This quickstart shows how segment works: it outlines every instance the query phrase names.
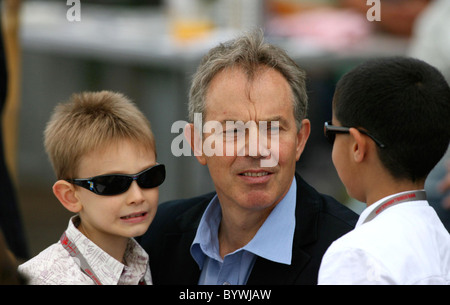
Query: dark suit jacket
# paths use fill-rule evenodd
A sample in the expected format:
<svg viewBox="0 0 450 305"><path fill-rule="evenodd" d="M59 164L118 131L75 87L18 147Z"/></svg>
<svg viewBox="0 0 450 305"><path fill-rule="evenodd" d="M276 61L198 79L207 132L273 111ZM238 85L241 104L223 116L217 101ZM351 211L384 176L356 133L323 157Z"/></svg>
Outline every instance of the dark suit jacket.
<svg viewBox="0 0 450 305"><path fill-rule="evenodd" d="M294 236L292 263L288 265L277 263L258 257L257 258L248 280L247 285L258 284L264 285L269 284L317 284L318 272L322 257L331 243L338 238L353 229L356 223L358 215L332 198L319 193L304 181L300 176L296 175L297 184L296 225ZM150 256L150 266L154 284L197 284L201 270L190 254L190 247L196 234L197 227L206 208L215 193L210 193L199 197L183 200L176 200L161 204L155 218L146 234L140 240L141 244Z"/></svg>

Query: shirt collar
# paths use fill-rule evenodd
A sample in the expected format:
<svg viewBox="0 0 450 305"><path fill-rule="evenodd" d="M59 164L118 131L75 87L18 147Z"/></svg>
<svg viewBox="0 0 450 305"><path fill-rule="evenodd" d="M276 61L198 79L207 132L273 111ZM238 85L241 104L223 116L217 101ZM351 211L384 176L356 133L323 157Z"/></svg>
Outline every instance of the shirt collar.
<svg viewBox="0 0 450 305"><path fill-rule="evenodd" d="M288 191L288 192L272 211L251 241L242 248L235 251L245 250L263 258L279 263L287 264L291 264L292 254L292 249L295 227L295 222L296 194L297 186L295 176ZM219 253L218 230L222 216L220 205L217 194L209 204L202 217L195 237L191 247L191 254L201 269L206 255L218 261L222 261Z"/></svg>
<svg viewBox="0 0 450 305"><path fill-rule="evenodd" d="M148 285L152 281L149 272L147 272L148 266L148 255L138 243L132 238L130 238L124 255L124 259L128 265L123 264L111 256L90 240L77 229L80 219L78 215L71 217L66 233L67 237L74 243L103 285L117 285L120 281L122 282L121 276L126 273L133 273L139 280L144 279Z"/></svg>
<svg viewBox="0 0 450 305"><path fill-rule="evenodd" d="M382 198L364 209L362 213L361 213L357 223L355 227L356 228L364 224L371 213L381 206L384 202L388 200L406 193L410 192L412 191L404 191L406 192L402 192L390 195L383 198Z"/></svg>

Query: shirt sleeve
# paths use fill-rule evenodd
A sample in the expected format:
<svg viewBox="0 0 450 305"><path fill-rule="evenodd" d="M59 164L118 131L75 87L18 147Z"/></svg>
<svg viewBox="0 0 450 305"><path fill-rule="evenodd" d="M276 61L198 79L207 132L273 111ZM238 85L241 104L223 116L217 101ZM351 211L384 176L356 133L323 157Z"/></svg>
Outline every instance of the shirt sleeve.
<svg viewBox="0 0 450 305"><path fill-rule="evenodd" d="M319 272L318 283L320 285L381 285L396 284L389 272L380 261L373 257L368 253L360 249L350 248L333 249L333 244L324 255Z"/></svg>
<svg viewBox="0 0 450 305"><path fill-rule="evenodd" d="M56 243L41 252L36 256L19 266L18 270L21 274L27 280L27 284L32 285L68 285L91 284L92 280L82 272L74 260L60 244Z"/></svg>

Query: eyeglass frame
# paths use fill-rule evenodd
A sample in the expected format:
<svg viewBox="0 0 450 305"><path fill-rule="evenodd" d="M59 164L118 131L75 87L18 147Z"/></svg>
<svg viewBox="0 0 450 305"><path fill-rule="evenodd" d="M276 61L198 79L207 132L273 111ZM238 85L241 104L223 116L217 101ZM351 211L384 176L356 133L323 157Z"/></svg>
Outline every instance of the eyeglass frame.
<svg viewBox="0 0 450 305"><path fill-rule="evenodd" d="M371 138L380 148L384 148L387 147L383 143L366 131L359 128L353 127L348 127L338 126L332 125L332 121L326 121L324 124L324 134L330 144L334 145L335 135L332 138L330 133L335 134L349 134L350 132L350 128L354 128L360 132L361 133Z"/></svg>

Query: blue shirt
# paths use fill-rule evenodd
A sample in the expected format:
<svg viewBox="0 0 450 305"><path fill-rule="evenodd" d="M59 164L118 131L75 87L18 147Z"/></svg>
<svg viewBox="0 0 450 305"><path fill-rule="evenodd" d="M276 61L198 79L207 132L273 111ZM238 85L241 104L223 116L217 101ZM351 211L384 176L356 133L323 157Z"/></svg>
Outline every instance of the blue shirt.
<svg viewBox="0 0 450 305"><path fill-rule="evenodd" d="M290 265L292 257L292 248L294 235L295 225L296 191L296 182L295 176L288 192L272 211L251 241L243 247L233 252L228 254L222 259L219 253L218 231L222 216L220 204L217 195L212 199L204 213L201 220L194 240L191 246L191 255L197 263L202 271L198 284L223 285L221 284L245 285L251 272L257 256L279 263Z"/></svg>

